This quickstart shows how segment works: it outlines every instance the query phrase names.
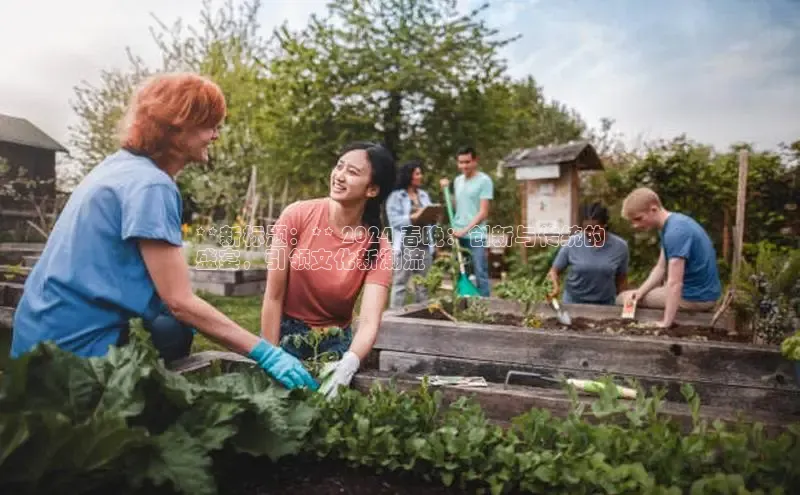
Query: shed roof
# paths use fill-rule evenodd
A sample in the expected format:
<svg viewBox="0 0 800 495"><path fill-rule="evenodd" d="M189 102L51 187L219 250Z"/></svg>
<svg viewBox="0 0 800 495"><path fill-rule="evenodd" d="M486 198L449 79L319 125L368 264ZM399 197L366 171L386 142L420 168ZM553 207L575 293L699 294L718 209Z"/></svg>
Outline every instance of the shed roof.
<svg viewBox="0 0 800 495"><path fill-rule="evenodd" d="M23 118L0 114L0 142L5 142L28 146L55 151L67 152L67 149L29 121Z"/></svg>
<svg viewBox="0 0 800 495"><path fill-rule="evenodd" d="M506 156L503 161L506 168L513 168L523 166L532 166L561 164L576 161L578 170L604 170L603 165L594 147L586 140L580 141L571 141L567 143L548 146L539 146L534 148L518 149Z"/></svg>

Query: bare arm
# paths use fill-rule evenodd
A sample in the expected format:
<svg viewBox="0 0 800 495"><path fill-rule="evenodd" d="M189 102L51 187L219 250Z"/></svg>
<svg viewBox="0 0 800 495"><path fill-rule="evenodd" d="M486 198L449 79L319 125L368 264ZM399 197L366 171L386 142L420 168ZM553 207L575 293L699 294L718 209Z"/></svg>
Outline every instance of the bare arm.
<svg viewBox="0 0 800 495"><path fill-rule="evenodd" d="M685 260L682 258L672 258L669 260L666 290L666 297L665 308L662 323L666 326L671 326L673 322L678 309L681 298L685 266Z"/></svg>
<svg viewBox="0 0 800 495"><path fill-rule="evenodd" d="M547 277L552 283L553 288L549 295L552 297L556 297L560 290L560 273L558 269L554 267L550 267L552 268L548 271Z"/></svg>
<svg viewBox="0 0 800 495"><path fill-rule="evenodd" d="M489 210L490 200L486 199L481 199L479 212L463 230L467 232L479 224L483 221L488 218Z"/></svg>
<svg viewBox="0 0 800 495"><path fill-rule="evenodd" d="M188 266L181 248L162 241L150 240L139 240L139 247L147 269L153 281L159 296L177 320L193 327L205 335L237 353L247 356L259 341L259 337L246 330L192 292Z"/></svg>
<svg viewBox="0 0 800 495"><path fill-rule="evenodd" d="M357 329L351 345L350 350L358 356L361 361L365 359L375 343L382 315L387 303L389 290L387 287L377 284L365 284L359 314L359 320Z"/></svg>
<svg viewBox="0 0 800 495"><path fill-rule="evenodd" d="M274 345L279 345L280 333L280 322L282 314L288 276L290 248L285 241L278 236L273 236L268 258L268 273L261 315L261 333L263 338Z"/></svg>
<svg viewBox="0 0 800 495"><path fill-rule="evenodd" d="M651 271L649 275L645 281L636 292L637 298L641 299L654 288L662 282L665 274L666 264L664 252L662 248L658 261Z"/></svg>

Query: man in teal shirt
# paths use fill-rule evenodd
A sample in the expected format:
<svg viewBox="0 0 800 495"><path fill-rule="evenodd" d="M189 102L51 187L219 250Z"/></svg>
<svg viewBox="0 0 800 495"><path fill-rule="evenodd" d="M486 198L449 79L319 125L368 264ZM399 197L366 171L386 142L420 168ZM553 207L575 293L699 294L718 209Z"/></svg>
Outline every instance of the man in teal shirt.
<svg viewBox="0 0 800 495"><path fill-rule="evenodd" d="M472 267L476 278L479 291L483 297L489 297L490 293L487 241L488 236L486 222L489 212L490 202L493 198L493 183L488 174L478 170L478 157L473 147L463 147L457 151L458 168L462 173L454 179L455 213L453 223L454 237L458 238L460 245L469 250ZM449 183L448 179L444 178L439 181L443 188L448 187Z"/></svg>

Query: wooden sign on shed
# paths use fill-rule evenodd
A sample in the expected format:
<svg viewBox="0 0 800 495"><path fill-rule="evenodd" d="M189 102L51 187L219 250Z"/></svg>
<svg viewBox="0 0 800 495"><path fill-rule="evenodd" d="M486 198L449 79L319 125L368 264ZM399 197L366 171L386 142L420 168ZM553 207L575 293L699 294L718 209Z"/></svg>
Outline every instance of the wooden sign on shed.
<svg viewBox="0 0 800 495"><path fill-rule="evenodd" d="M571 141L565 144L516 150L503 159L503 167L513 170L520 187L522 225L516 228L517 242L527 244L568 235L574 231L579 224L580 186L580 172L584 171L603 170L603 165L594 147L587 141Z"/></svg>

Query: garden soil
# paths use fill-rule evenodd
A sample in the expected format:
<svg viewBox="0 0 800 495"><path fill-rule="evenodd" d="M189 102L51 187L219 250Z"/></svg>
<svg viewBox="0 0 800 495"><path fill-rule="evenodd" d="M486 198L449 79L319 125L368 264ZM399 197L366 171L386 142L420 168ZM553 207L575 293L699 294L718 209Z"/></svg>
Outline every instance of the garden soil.
<svg viewBox="0 0 800 495"><path fill-rule="evenodd" d="M550 329L613 335L660 337L705 341L716 341L746 343L752 342L748 335L730 333L727 329L696 326L676 325L669 329L660 329L646 326L643 322L634 320L614 319L602 319L598 320L582 317L573 317L569 327L560 323L555 317L542 319L538 329ZM524 327L522 317L513 314L503 313L490 313L491 320L483 323L488 324ZM421 318L450 321L446 316L437 311L430 313L426 312Z"/></svg>
<svg viewBox="0 0 800 495"><path fill-rule="evenodd" d="M238 457L235 468L225 470L225 475L219 477L219 493L227 495L454 495L462 492L458 489L445 487L443 484L424 480L406 473L389 473L379 474L373 469L348 467L344 462L298 458L282 460L276 463L244 457Z"/></svg>

